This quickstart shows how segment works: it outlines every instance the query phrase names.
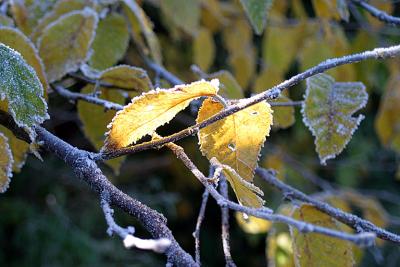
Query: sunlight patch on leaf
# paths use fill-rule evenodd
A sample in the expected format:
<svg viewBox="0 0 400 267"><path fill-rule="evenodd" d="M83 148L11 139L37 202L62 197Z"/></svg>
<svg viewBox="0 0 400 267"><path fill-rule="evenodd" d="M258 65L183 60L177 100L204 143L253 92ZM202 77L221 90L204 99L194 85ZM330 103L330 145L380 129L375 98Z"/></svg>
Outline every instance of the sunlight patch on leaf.
<svg viewBox="0 0 400 267"><path fill-rule="evenodd" d="M218 80L207 82L203 80L186 85L178 85L170 89L158 89L145 93L140 96L133 98L131 103L126 106L123 110L118 112L109 126L110 131L107 134L104 149L110 151L135 143L141 138L154 132L159 127L173 119L177 113L186 108L191 101L202 96L214 96L218 91Z"/></svg>
<svg viewBox="0 0 400 267"><path fill-rule="evenodd" d="M4 134L0 132L0 193L4 193L8 188L9 187L10 179L12 176L12 170L13 160L10 148L8 144L8 142L7 138Z"/></svg>
<svg viewBox="0 0 400 267"><path fill-rule="evenodd" d="M354 132L364 117L362 114L354 118L352 115L367 104L368 99L368 95L363 84L359 82L335 82L331 76L324 74L318 74L307 79L307 87L304 101L302 107L303 120L305 124L310 130L315 138L316 151L317 151L322 165L326 164L326 160L334 158L341 153L351 138Z"/></svg>
<svg viewBox="0 0 400 267"><path fill-rule="evenodd" d="M85 8L84 10L71 12L64 15L55 21L49 24L44 30L43 34L39 40L39 53L43 60L46 70L49 82L57 81L69 72L73 72L79 69L80 65L86 61L90 53L89 52L90 47L94 38L98 20L97 13L93 10L89 8Z"/></svg>

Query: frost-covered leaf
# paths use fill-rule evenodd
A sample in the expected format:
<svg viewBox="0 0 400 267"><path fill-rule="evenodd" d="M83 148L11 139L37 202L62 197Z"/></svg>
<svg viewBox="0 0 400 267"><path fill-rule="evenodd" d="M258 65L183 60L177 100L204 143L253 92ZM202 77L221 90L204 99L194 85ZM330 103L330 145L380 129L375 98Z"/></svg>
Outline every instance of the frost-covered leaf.
<svg viewBox="0 0 400 267"><path fill-rule="evenodd" d="M63 15L68 13L72 11L84 9L85 7L89 7L94 8L95 4L93 0L59 0L54 6L52 10L44 15L38 22L38 25L34 29L30 37L32 41L36 44L38 40L42 35L45 28L51 23L55 21Z"/></svg>
<svg viewBox="0 0 400 267"><path fill-rule="evenodd" d="M136 142L141 138L154 132L158 127L163 125L173 119L177 113L187 107L191 101L202 96L212 96L216 94L218 90L218 81L214 80L210 82L202 81L195 82L187 85L179 85L169 89L158 89L145 93L138 97L132 99L132 102L129 104L113 118L112 122L109 126L110 131L107 134L107 138L105 142L104 150L113 150L124 147Z"/></svg>
<svg viewBox="0 0 400 267"><path fill-rule="evenodd" d="M235 170L245 180L249 182L253 181L254 170L257 165L258 157L262 146L266 138L269 134L272 122L272 111L269 104L265 102L261 102L231 115L204 128L200 129L198 137L199 137L200 148L203 154L210 160L214 157L220 162L229 166ZM199 111L197 119L197 124L203 121L223 110L223 105L209 98L203 101L203 104ZM241 198L236 189L235 191L239 199ZM228 175L228 181L232 175Z"/></svg>
<svg viewBox="0 0 400 267"><path fill-rule="evenodd" d="M273 2L273 0L240 0L241 3L256 33L256 34L261 35L265 27L267 19L268 12Z"/></svg>
<svg viewBox="0 0 400 267"><path fill-rule="evenodd" d="M384 95L381 100L379 108L378 114L375 121L375 128L379 138L382 144L400 153L400 107L399 103L400 99L400 73L395 73L390 79L386 87Z"/></svg>
<svg viewBox="0 0 400 267"><path fill-rule="evenodd" d="M111 110L105 111L103 107L91 104L84 101L79 101L77 106L79 117L83 125L83 131L85 135L90 141L97 150L101 149L104 143L105 138L104 134L107 130L107 126L115 115L117 111ZM116 90L111 90L103 89L101 92L101 98L116 103L123 104L125 100L121 93ZM117 176L119 174L119 170L121 165L125 159L125 157L121 157L104 162L109 165ZM94 92L94 85L88 85L83 88L81 92L87 94Z"/></svg>
<svg viewBox="0 0 400 267"><path fill-rule="evenodd" d="M200 0L187 0L183 1L179 0L161 0L160 5L161 9L165 16L169 19L175 24L187 33L193 35L197 33L199 25L200 15Z"/></svg>
<svg viewBox="0 0 400 267"><path fill-rule="evenodd" d="M264 202L261 196L263 196L263 192L257 187L252 183L244 179L231 167L225 164L222 164L223 171L222 169L223 174L231 185L240 204L246 206L250 207L259 208L263 206ZM214 164L213 160L216 158L212 158L210 162Z"/></svg>
<svg viewBox="0 0 400 267"><path fill-rule="evenodd" d="M138 4L133 0L123 0L124 4L124 11L127 17L130 24L131 36L135 43L142 51L146 55L150 56L153 60L159 64L163 63L162 62L162 55L160 45L157 37L153 30L153 24Z"/></svg>
<svg viewBox="0 0 400 267"><path fill-rule="evenodd" d="M40 19L42 18L45 13L49 11L56 1L57 0L14 0L10 1L11 7L11 11L14 19L19 29L27 35L29 35L37 24Z"/></svg>
<svg viewBox="0 0 400 267"><path fill-rule="evenodd" d="M14 172L20 172L20 171L25 163L29 150L29 144L24 141L21 140L14 136L14 134L8 129L3 126L0 126L0 132L1 132L7 137L8 141L12 154L13 160L14 160L12 168L13 173Z"/></svg>
<svg viewBox="0 0 400 267"><path fill-rule="evenodd" d="M239 99L244 97L243 89L240 86L236 80L230 72L226 70L220 70L220 71L207 75L208 80L209 79L218 79L220 82L220 89L219 94L226 98L231 99Z"/></svg>
<svg viewBox="0 0 400 267"><path fill-rule="evenodd" d="M39 40L39 53L44 62L49 82L57 81L69 72L73 72L79 69L80 65L86 61L89 55L89 50L94 37L98 19L96 12L89 8L85 8L84 10L71 12L64 15L55 21L49 24L44 30L43 34Z"/></svg>
<svg viewBox="0 0 400 267"><path fill-rule="evenodd" d="M290 227L290 229L293 245L295 261L295 265L299 267L304 266L311 267L315 266L334 267L351 267L355 265L351 242L315 233L301 233L295 227ZM341 231L337 221L328 215L318 210L314 206L304 204L294 210L292 217L295 219L311 223L316 225Z"/></svg>
<svg viewBox="0 0 400 267"><path fill-rule="evenodd" d="M27 64L19 53L0 43L0 100L6 99L9 111L17 125L27 130L32 140L34 140L35 134L33 128L36 125L40 124L49 117L47 113L47 106L43 97L44 93L43 87L33 68Z"/></svg>
<svg viewBox="0 0 400 267"><path fill-rule="evenodd" d="M124 55L128 47L129 37L129 33L127 24L124 17L117 13L110 13L103 19L99 23L96 31L96 35L92 45L93 52L91 56L89 61L89 65L95 69L102 70L112 66L120 60Z"/></svg>
<svg viewBox="0 0 400 267"><path fill-rule="evenodd" d="M350 140L354 132L357 128L364 116L360 115L356 117L351 116L366 105L368 99L368 95L363 84L359 82L335 82L333 78L325 74L318 74L307 79L307 87L304 101L302 107L303 120L312 133L315 138L316 151L317 151L322 164L326 164L326 160L334 158L341 152Z"/></svg>
<svg viewBox="0 0 400 267"><path fill-rule="evenodd" d="M45 73L43 63L41 59L38 54L37 50L31 41L21 32L18 29L9 27L0 27L0 42L10 47L20 53L28 65L33 67L43 86L45 95L47 95L48 84Z"/></svg>
<svg viewBox="0 0 400 267"><path fill-rule="evenodd" d="M10 148L8 144L8 142L7 138L4 134L0 132L0 193L4 193L7 189L9 187L10 179L12 175L12 170L13 160Z"/></svg>
<svg viewBox="0 0 400 267"><path fill-rule="evenodd" d="M202 70L206 71L212 66L215 56L215 50L216 50L214 42L212 33L206 28L201 28L197 34L194 39L193 45L194 63L199 66Z"/></svg>
<svg viewBox="0 0 400 267"><path fill-rule="evenodd" d="M274 116L273 117L273 126L274 128L278 128L285 129L293 125L295 121L295 115L294 117L295 110L293 106L273 106L272 108ZM279 103L286 103L291 102L291 99L283 95L280 95L280 96L272 101L270 102Z"/></svg>
<svg viewBox="0 0 400 267"><path fill-rule="evenodd" d="M116 88L122 89L128 91L133 91L137 93L146 92L154 88L149 77L148 76L146 71L140 68L126 65L117 65L119 66L112 67L105 70L100 74L99 81L107 84L112 85Z"/></svg>
<svg viewBox="0 0 400 267"><path fill-rule="evenodd" d="M270 228L272 224L272 222L267 220L251 216L249 216L246 219L244 214L240 212L235 212L235 217L238 224L243 231L250 234L259 234L266 233Z"/></svg>

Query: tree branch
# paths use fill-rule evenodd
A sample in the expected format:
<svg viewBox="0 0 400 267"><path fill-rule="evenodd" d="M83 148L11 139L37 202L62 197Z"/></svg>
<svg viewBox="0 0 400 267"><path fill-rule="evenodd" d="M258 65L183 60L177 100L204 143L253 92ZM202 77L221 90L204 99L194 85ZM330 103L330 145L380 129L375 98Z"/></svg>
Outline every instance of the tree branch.
<svg viewBox="0 0 400 267"><path fill-rule="evenodd" d="M189 254L184 251L179 245L173 236L171 231L166 225L166 220L164 216L133 198L127 195L114 186L104 175L93 160L94 154L83 150L78 149L65 142L38 125L35 129L37 136L36 142L49 151L61 159L71 167L77 177L84 181L95 191L100 194L107 192L111 206L114 205L137 219L150 234L156 239L163 238L170 240L171 244L165 252L169 262L177 266L198 266ZM16 125L11 116L3 111L0 111L0 122L14 133L17 137L24 131Z"/></svg>
<svg viewBox="0 0 400 267"><path fill-rule="evenodd" d="M331 216L341 222L357 230L360 229L365 232L370 232L374 233L381 239L391 241L395 243L400 243L400 236L396 234L390 232L378 227L372 223L357 216L353 214L347 213L328 204L322 201L317 200L290 186L277 179L272 172L261 168L257 168L255 173L259 176L265 181L279 190L283 193L285 197L298 200L306 203L311 204L321 211Z"/></svg>
<svg viewBox="0 0 400 267"><path fill-rule="evenodd" d="M107 160L121 156L159 147L170 142L175 142L183 138L196 134L200 129L237 112L262 101L276 99L282 91L295 85L316 74L321 73L329 69L337 67L342 65L354 63L369 59L382 59L394 57L400 54L400 45L384 48L377 48L373 50L337 58L329 59L301 73L296 75L272 88L249 98L240 100L237 104L232 105L204 121L176 133L157 140L141 143L141 144L119 149L114 151L104 151L97 156L95 160Z"/></svg>
<svg viewBox="0 0 400 267"><path fill-rule="evenodd" d="M209 196L209 192L205 188L202 198L201 206L199 212L197 220L196 225L195 231L193 232L193 236L195 239L195 259L197 264L201 266L200 253L200 234L201 226L205 216L205 212Z"/></svg>
<svg viewBox="0 0 400 267"><path fill-rule="evenodd" d="M366 232L357 234L351 234L319 226L301 221L299 221L287 216L279 214L273 214L271 210L265 207L259 208L252 208L240 205L225 198L215 189L211 180L206 178L202 172L198 169L186 154L182 148L172 143L167 143L165 146L172 150L172 151L206 188L212 197L216 200L218 205L227 207L232 210L234 210L256 217L268 220L274 222L284 223L297 228L300 232L305 233L313 232L349 241L361 246L369 246L373 245L376 235L370 232Z"/></svg>
<svg viewBox="0 0 400 267"><path fill-rule="evenodd" d="M400 18L398 17L392 16L383 11L378 9L362 0L352 0L353 3L359 6L365 10L369 13L374 17L381 21L393 26L399 26L400 24Z"/></svg>

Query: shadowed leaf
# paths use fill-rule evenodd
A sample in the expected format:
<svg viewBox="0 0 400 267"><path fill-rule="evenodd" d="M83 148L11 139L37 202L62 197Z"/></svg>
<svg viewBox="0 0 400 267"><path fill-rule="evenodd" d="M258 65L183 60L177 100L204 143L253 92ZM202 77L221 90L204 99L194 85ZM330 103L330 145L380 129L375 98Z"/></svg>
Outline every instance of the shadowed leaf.
<svg viewBox="0 0 400 267"><path fill-rule="evenodd" d="M9 187L10 179L12 175L12 170L13 160L10 148L8 144L8 142L7 138L4 134L0 132L0 193L4 193L7 189Z"/></svg>

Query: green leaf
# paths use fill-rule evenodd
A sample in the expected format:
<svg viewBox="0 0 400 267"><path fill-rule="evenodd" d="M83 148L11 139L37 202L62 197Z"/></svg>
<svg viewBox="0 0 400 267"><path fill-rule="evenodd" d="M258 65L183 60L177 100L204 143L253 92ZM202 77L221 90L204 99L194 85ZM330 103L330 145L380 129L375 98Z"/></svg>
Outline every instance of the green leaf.
<svg viewBox="0 0 400 267"><path fill-rule="evenodd" d="M33 43L21 32L18 29L9 27L0 27L0 42L10 47L20 53L27 63L35 69L36 73L40 80L45 91L45 97L47 92L48 86L43 63L41 59L38 54L38 52Z"/></svg>
<svg viewBox="0 0 400 267"><path fill-rule="evenodd" d="M86 62L89 55L89 50L94 38L98 20L97 13L88 7L83 10L79 11L73 11L62 16L57 20L51 23L45 28L42 37L38 40L39 46L39 53L43 60L47 73L49 82L57 81L69 72L73 72L78 70L82 63Z"/></svg>
<svg viewBox="0 0 400 267"><path fill-rule="evenodd" d="M312 267L316 266L333 267L350 267L355 265L351 243L347 241L315 233L301 233L295 227L290 227L293 245L295 261L295 266L303 266ZM320 226L329 228L341 231L336 220L328 215L318 210L313 205L301 205L301 207L295 209L292 215L294 219L300 220Z"/></svg>
<svg viewBox="0 0 400 267"><path fill-rule="evenodd" d="M240 0L241 3L256 33L256 34L261 35L266 25L267 15L268 12L273 2L273 0Z"/></svg>
<svg viewBox="0 0 400 267"><path fill-rule="evenodd" d="M128 47L129 38L129 34L128 27L126 23L125 18L121 15L117 13L109 13L105 19L100 20L98 27L96 31L96 36L93 42L92 49L93 47L93 53L89 61L89 65L95 69L102 70L112 66L120 60L121 60L125 53Z"/></svg>
<svg viewBox="0 0 400 267"><path fill-rule="evenodd" d="M0 43L0 99L2 100L7 99L8 110L14 119L17 125L27 130L32 141L35 137L35 133L33 129L35 125L41 124L44 120L49 118L47 111L47 105L43 97L44 93L42 85L33 68L27 64L20 54L12 49Z"/></svg>
<svg viewBox="0 0 400 267"><path fill-rule="evenodd" d="M302 107L303 121L315 137L316 150L318 153L322 164L326 164L326 160L334 158L342 151L350 140L354 132L364 117L362 114L354 118L352 115L367 104L368 96L364 85L360 82L335 82L331 76L324 74L318 74L307 79L307 87L304 101Z"/></svg>
<svg viewBox="0 0 400 267"><path fill-rule="evenodd" d="M10 148L8 144L8 142L7 138L4 134L0 132L0 193L4 193L7 189L9 187L10 179L12 175L12 170L13 160Z"/></svg>
<svg viewBox="0 0 400 267"><path fill-rule="evenodd" d="M79 117L83 125L83 131L85 135L98 151L103 145L105 138L104 132L108 131L107 130L107 126L115 115L117 111L111 110L104 111L104 107L94 105L83 101L79 101L77 106ZM110 101L117 103L122 104L124 103L125 99L119 91L115 90L108 90L105 88L101 90L101 98ZM112 171L118 176L120 167L126 157L121 157L104 162L108 165L114 170ZM94 89L94 85L88 85L83 88L81 92L85 94L93 93Z"/></svg>
<svg viewBox="0 0 400 267"><path fill-rule="evenodd" d="M175 24L187 33L193 35L197 33L199 25L200 15L200 0L187 0L183 1L179 0L160 0L160 6L165 16L172 20L173 23Z"/></svg>

